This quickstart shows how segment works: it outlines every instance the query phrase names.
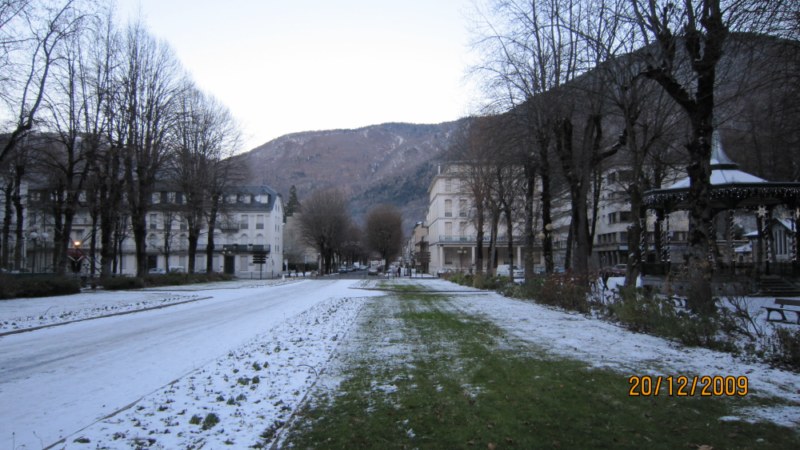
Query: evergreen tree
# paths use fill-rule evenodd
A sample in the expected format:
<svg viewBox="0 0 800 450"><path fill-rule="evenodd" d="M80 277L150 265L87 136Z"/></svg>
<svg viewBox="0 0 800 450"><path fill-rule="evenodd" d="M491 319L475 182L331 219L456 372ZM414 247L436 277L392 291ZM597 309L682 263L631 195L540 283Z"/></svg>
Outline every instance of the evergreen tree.
<svg viewBox="0 0 800 450"><path fill-rule="evenodd" d="M296 186L292 185L289 192L289 199L285 207L285 216L292 216L294 212L299 210L300 206L299 201L297 197Z"/></svg>

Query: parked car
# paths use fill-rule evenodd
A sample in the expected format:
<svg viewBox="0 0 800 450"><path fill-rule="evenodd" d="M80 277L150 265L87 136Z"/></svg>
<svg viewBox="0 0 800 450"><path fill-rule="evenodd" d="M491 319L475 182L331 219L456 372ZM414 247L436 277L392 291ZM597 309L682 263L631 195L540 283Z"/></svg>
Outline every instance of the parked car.
<svg viewBox="0 0 800 450"><path fill-rule="evenodd" d="M454 272L453 269L449 268L442 268L437 271L437 276L440 277L450 274Z"/></svg>
<svg viewBox="0 0 800 450"><path fill-rule="evenodd" d="M378 268L374 266L368 268L367 274L371 276L377 276L379 271L378 272Z"/></svg>
<svg viewBox="0 0 800 450"><path fill-rule="evenodd" d="M511 277L513 274L513 278L524 278L524 270L516 266L506 264L502 264L497 266L496 275L500 276Z"/></svg>
<svg viewBox="0 0 800 450"><path fill-rule="evenodd" d="M153 268L149 269L148 273L151 274L164 274L166 273L165 269L155 267L157 268Z"/></svg>
<svg viewBox="0 0 800 450"><path fill-rule="evenodd" d="M625 276L627 271L627 264L615 264L617 265L606 267L601 270L601 274L605 276L614 277Z"/></svg>

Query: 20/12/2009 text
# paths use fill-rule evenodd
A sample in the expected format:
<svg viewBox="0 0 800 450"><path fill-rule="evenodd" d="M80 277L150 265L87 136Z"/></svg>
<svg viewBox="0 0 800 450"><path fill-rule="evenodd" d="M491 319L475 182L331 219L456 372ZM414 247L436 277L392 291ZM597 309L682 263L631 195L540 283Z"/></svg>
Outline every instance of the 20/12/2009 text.
<svg viewBox="0 0 800 450"><path fill-rule="evenodd" d="M708 397L736 396L741 397L746 396L749 392L749 379L745 376L653 376L649 375L639 376L634 375L627 379L630 386L628 396L660 396L658 395L685 397L695 396Z"/></svg>

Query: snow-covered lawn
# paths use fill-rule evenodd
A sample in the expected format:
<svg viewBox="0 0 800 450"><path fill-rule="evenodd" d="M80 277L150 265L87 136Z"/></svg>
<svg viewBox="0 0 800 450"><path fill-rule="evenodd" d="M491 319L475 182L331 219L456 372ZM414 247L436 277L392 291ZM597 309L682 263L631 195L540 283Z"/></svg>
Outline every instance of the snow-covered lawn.
<svg viewBox="0 0 800 450"><path fill-rule="evenodd" d="M0 396L5 400L0 408L0 448L37 449L65 439L58 447L82 449L107 448L245 448L260 442L270 442L318 382L335 389L336 377L346 373L346 354L363 350L365 343L374 342L385 360L403 364L406 349L395 346L392 331L359 328L359 316L367 308L377 308L384 299L369 299L380 294L381 280L304 281L282 286L245 284L238 289L164 290L157 292L89 293L63 298L0 302L0 323L14 318L34 316L49 308L76 317L111 304L157 303L163 298L211 298L153 311L0 337ZM168 315L187 317L204 303L203 315L222 314L234 300L238 308L253 308L245 317L208 325L218 339L217 357L197 357L184 372L163 382L127 380L122 389L134 394L132 399L102 408L76 404L65 394L52 402L64 409L41 415L20 415L15 410L32 397L30 381L49 384L59 377L42 378L35 368L20 369L19 379L8 381L3 373L20 358L3 352L24 335L37 336L60 330L58 336L89 323L116 320L116 327L130 326L137 315L151 322ZM659 338L631 332L601 320L466 288L438 279L392 280L447 292L456 311L490 320L507 331L509 339L530 342L554 355L586 361L593 366L615 369L623 376L650 374L748 376L751 394L784 398L792 405L737 412L739 418L750 420L766 419L792 428L800 425L800 375L736 359L726 354L698 348L687 348ZM178 348L202 337L187 332L166 337ZM67 375L58 389L71 390L70 383L85 383L90 376ZM164 366L174 366L177 355L155 346ZM81 422L60 420L57 414L79 414L88 419ZM261 302L275 302L268 312L261 312ZM135 358L121 366L135 372ZM49 365L40 369L45 372L59 370ZM192 345L190 352L211 342ZM58 390L51 390L50 395L59 397ZM48 403L32 407L49 408Z"/></svg>

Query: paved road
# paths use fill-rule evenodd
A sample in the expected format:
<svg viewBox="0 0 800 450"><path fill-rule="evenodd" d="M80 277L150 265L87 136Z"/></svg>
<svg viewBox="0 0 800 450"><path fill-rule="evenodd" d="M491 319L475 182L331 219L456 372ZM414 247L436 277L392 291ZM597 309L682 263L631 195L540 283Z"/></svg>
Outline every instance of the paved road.
<svg viewBox="0 0 800 450"><path fill-rule="evenodd" d="M282 286L201 292L214 298L193 303L123 316L94 320L0 338L0 448L41 449L83 428L227 353L268 330L287 317L291 317L328 298L353 296L352 281L330 279L294 283Z"/></svg>

